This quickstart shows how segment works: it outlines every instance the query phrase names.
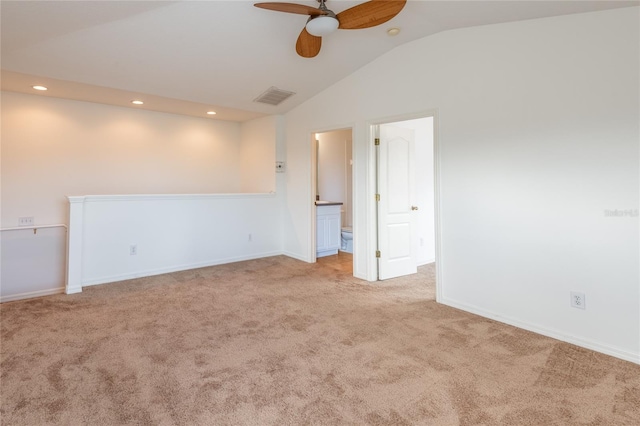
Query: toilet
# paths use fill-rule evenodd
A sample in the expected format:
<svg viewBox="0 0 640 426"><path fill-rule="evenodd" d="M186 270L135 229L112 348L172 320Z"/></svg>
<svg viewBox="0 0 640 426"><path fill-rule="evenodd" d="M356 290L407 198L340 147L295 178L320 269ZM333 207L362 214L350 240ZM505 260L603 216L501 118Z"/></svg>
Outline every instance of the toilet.
<svg viewBox="0 0 640 426"><path fill-rule="evenodd" d="M342 227L341 232L341 251L349 253L353 253L353 240L352 227Z"/></svg>

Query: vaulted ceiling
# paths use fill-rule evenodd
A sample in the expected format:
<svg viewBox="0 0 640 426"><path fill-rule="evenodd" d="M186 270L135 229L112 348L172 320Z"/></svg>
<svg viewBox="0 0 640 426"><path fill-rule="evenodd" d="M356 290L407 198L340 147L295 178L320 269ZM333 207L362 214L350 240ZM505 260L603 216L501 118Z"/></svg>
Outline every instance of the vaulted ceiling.
<svg viewBox="0 0 640 426"><path fill-rule="evenodd" d="M36 94L204 117L208 110L216 110L215 119L242 121L268 114L281 114L301 103L393 48L416 39L451 29L639 5L635 1L409 1L399 15L383 25L361 30L340 30L324 38L320 55L309 59L298 56L295 51L295 42L306 21L306 16L258 9L249 1L8 1L0 2L2 90L33 93L32 84L47 85L50 90ZM254 102L255 98L272 86L297 93L277 107ZM337 13L363 2L328 0L327 6ZM131 105L130 100L140 98L146 103L138 107ZM388 36L387 29L400 28L398 36ZM297 2L317 8L318 3L313 0Z"/></svg>

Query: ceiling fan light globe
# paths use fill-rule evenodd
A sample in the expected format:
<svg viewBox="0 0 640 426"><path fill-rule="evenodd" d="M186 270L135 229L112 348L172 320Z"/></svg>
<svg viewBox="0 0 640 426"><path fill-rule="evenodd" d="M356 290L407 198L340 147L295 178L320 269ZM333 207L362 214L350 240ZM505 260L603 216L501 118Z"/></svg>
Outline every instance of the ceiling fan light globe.
<svg viewBox="0 0 640 426"><path fill-rule="evenodd" d="M321 37L328 35L332 33L337 30L339 25L339 21L335 18L331 16L318 16L309 20L306 25L306 29L308 33L314 36Z"/></svg>

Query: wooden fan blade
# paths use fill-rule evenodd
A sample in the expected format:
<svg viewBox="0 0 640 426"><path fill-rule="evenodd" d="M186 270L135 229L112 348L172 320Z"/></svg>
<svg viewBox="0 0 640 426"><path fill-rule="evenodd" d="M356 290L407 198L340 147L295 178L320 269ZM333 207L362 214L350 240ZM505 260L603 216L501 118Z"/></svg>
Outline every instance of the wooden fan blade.
<svg viewBox="0 0 640 426"><path fill-rule="evenodd" d="M337 18L339 21L339 29L361 29L376 26L388 21L394 17L402 10L406 3L406 0L371 0L343 11L337 14Z"/></svg>
<svg viewBox="0 0 640 426"><path fill-rule="evenodd" d="M323 15L327 13L317 8L304 5L291 3L271 2L267 2L263 3L258 3L254 4L254 6L265 9L283 12L315 16Z"/></svg>
<svg viewBox="0 0 640 426"><path fill-rule="evenodd" d="M311 58L316 56L319 52L321 48L321 44L322 38L320 37L314 36L307 32L306 28L303 29L298 38L296 44L296 52L301 56L307 58Z"/></svg>

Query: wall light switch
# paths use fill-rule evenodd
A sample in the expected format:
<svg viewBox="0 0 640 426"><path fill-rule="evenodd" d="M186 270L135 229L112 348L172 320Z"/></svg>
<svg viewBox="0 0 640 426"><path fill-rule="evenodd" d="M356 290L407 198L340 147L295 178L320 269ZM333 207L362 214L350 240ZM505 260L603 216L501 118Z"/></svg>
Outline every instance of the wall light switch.
<svg viewBox="0 0 640 426"><path fill-rule="evenodd" d="M34 224L34 217L19 217L18 220L18 226L33 226Z"/></svg>
<svg viewBox="0 0 640 426"><path fill-rule="evenodd" d="M281 173L285 172L285 162L283 161L276 161L276 172Z"/></svg>

